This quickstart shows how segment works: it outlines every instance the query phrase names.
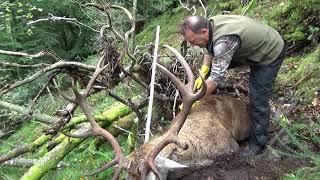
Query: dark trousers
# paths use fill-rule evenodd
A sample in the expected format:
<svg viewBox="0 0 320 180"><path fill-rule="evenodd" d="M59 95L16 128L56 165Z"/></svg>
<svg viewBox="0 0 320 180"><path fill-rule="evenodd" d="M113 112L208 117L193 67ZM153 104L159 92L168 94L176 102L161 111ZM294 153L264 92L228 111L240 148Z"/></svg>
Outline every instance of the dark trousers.
<svg viewBox="0 0 320 180"><path fill-rule="evenodd" d="M268 131L270 119L270 112L269 99L271 95L273 86L274 83L279 70L285 57L285 47L276 60L271 63L271 64L263 66L250 66L249 90L250 92L249 99L250 97L250 115L252 122L251 132L250 137L250 141L258 145L265 146L267 142L268 138Z"/></svg>
<svg viewBox="0 0 320 180"><path fill-rule="evenodd" d="M250 115L252 122L251 132L250 137L250 141L255 144L263 146L266 145L268 138L268 131L270 119L270 112L269 99L271 95L272 91L272 87L273 85L279 70L285 57L285 47L275 61L268 65L261 65L257 66L251 65L250 68L249 89L250 93L249 95L250 101ZM232 68L241 65L239 64L235 64L231 63L229 68Z"/></svg>

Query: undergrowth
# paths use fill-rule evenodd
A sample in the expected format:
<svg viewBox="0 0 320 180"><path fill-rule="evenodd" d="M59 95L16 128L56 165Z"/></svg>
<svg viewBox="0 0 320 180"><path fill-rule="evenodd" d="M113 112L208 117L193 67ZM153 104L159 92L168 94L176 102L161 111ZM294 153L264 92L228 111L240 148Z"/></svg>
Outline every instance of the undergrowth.
<svg viewBox="0 0 320 180"><path fill-rule="evenodd" d="M292 88L294 95L294 100L306 105L311 103L312 99L317 95L314 93L320 90L319 86L320 82L320 46L311 53L305 54L300 56L296 56L288 58L284 61L284 65L282 67L278 76L278 86L283 87L288 87Z"/></svg>
<svg viewBox="0 0 320 180"><path fill-rule="evenodd" d="M280 121L281 127L286 131L283 131L287 134L288 138L287 143L281 143L282 141L278 139L282 147L276 151L280 152L278 153L286 156L299 158L304 159L309 159L314 165L311 167L304 167L293 172L285 175L282 179L287 180L299 180L303 179L316 180L320 178L320 155L318 151L312 146L320 147L320 139L319 134L320 126L320 122L317 120L312 121L308 124L302 123L298 123L294 121L289 121L288 118L282 115Z"/></svg>

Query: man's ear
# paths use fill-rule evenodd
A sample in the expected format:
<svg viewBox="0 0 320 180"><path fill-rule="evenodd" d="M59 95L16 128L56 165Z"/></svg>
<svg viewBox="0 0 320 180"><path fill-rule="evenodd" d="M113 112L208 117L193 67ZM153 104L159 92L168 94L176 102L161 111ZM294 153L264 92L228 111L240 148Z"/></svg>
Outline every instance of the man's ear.
<svg viewBox="0 0 320 180"><path fill-rule="evenodd" d="M209 30L205 28L201 30L201 33L206 36L209 36Z"/></svg>

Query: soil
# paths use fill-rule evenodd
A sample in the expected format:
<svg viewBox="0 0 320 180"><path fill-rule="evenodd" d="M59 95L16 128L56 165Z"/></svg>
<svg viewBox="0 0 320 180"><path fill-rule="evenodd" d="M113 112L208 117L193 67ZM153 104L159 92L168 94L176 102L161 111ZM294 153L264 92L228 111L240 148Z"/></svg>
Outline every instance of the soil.
<svg viewBox="0 0 320 180"><path fill-rule="evenodd" d="M215 179L223 180L254 180L258 179L265 180L278 179L285 174L290 172L299 168L299 167L312 166L312 163L307 159L301 159L290 157L284 157L277 154L272 150L268 147L261 155L253 156L248 158L234 157L229 160L222 163L216 162L220 165L216 165L213 167L209 167L193 173L185 177L181 178L181 180L217 180Z"/></svg>

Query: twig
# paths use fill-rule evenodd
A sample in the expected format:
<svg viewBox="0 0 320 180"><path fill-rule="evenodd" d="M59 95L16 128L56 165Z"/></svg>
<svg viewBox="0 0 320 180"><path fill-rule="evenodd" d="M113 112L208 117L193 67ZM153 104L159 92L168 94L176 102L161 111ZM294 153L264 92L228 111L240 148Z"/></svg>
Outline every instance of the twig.
<svg viewBox="0 0 320 180"><path fill-rule="evenodd" d="M194 5L190 8L189 7L188 8L189 4L186 4L186 5L181 2L183 1L179 0L179 2L181 6L189 11L193 10L192 16L193 15L197 14L196 13L196 9Z"/></svg>
<svg viewBox="0 0 320 180"><path fill-rule="evenodd" d="M3 101L0 101L0 107L2 107L8 109L13 110L22 114L33 117L36 120L43 123L50 124L51 124L58 120L58 118L52 117L45 114L36 113L30 114L28 114L28 109L22 106L20 106Z"/></svg>
<svg viewBox="0 0 320 180"><path fill-rule="evenodd" d="M44 18L33 21L28 22L27 25L33 25L33 24L45 21L53 21L51 22L60 21L65 21L65 22L74 24L78 26L80 30L80 34L81 32L81 30L80 25L85 27L95 32L99 33L99 31L83 23L82 23L75 18L70 18L54 16L53 14L49 13L47 18Z"/></svg>
<svg viewBox="0 0 320 180"><path fill-rule="evenodd" d="M207 18L207 9L203 3L202 0L198 0L200 3L204 11L204 17Z"/></svg>
<svg viewBox="0 0 320 180"><path fill-rule="evenodd" d="M75 138L87 138L93 136L93 134L91 130L88 130L87 132L80 134L65 133L63 132L61 133L68 137Z"/></svg>
<svg viewBox="0 0 320 180"><path fill-rule="evenodd" d="M11 67L14 68L44 68L48 66L49 66L49 64L43 63L28 65L24 65L15 63L5 62L0 62L0 66L4 67L5 68Z"/></svg>
<svg viewBox="0 0 320 180"><path fill-rule="evenodd" d="M32 109L36 101L40 96L42 93L48 86L50 82L54 77L56 75L55 73L51 75L50 75L47 80L47 81L40 90L36 96L32 101L29 108L29 114L32 113Z"/></svg>
<svg viewBox="0 0 320 180"><path fill-rule="evenodd" d="M116 125L114 125L112 126L120 130L129 134L133 134L133 133L127 130L120 127Z"/></svg>
<svg viewBox="0 0 320 180"><path fill-rule="evenodd" d="M28 77L21 81L18 81L12 84L5 85L0 91L0 97L4 94L12 90L13 89L25 84L29 83L37 79L46 73L56 69L61 69L70 67L75 68L85 69L87 70L94 71L95 69L95 67L93 66L80 63L76 62L63 62L59 61L39 71L31 76Z"/></svg>
<svg viewBox="0 0 320 180"><path fill-rule="evenodd" d="M22 52L9 51L1 50L0 48L0 54L15 56L19 56L26 57L30 59L43 57L46 56L51 57L56 61L61 61L61 57L60 59L55 53L51 52L49 51L51 50L44 50L40 52L35 54L31 54Z"/></svg>

